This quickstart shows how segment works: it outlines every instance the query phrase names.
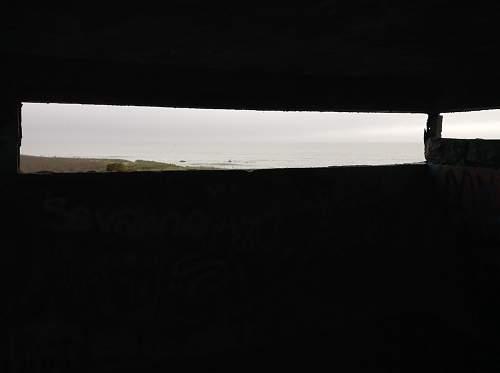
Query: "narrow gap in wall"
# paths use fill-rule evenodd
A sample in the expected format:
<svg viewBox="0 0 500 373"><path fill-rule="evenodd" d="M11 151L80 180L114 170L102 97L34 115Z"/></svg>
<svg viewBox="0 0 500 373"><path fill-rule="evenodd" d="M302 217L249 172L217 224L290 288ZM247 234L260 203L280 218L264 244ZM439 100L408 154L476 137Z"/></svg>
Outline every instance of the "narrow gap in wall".
<svg viewBox="0 0 500 373"><path fill-rule="evenodd" d="M416 163L423 161L423 131L427 116L414 114L315 112L291 112L143 107L89 105L24 103L23 108L23 135L21 165L21 172L35 172L144 171L288 168Z"/></svg>
<svg viewBox="0 0 500 373"><path fill-rule="evenodd" d="M500 139L500 110L486 110L482 111L463 112L453 113L447 113L443 114L443 124L442 137L447 138L452 138L473 139L477 138L488 139Z"/></svg>

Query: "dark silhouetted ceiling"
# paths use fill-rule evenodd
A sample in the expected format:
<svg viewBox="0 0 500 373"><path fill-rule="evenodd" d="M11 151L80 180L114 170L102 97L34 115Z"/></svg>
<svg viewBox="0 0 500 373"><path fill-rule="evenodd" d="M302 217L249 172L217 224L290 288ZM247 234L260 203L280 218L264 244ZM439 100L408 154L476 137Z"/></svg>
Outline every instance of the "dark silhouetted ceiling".
<svg viewBox="0 0 500 373"><path fill-rule="evenodd" d="M33 8L9 8L3 13L0 27L2 38L0 49L7 92L24 101L39 101L277 110L440 112L500 107L499 66L500 6L471 1L468 6L461 6L456 2L424 1L309 1L297 5L290 2L243 2L169 1L161 10L139 5L95 8L80 6L53 8L46 5Z"/></svg>

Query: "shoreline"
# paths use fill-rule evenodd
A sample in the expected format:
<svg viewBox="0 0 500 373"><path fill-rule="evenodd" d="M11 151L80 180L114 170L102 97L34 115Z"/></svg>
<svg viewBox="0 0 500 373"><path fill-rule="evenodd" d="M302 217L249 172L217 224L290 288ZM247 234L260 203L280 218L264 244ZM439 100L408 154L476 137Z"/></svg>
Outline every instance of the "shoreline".
<svg viewBox="0 0 500 373"><path fill-rule="evenodd" d="M21 154L20 159L20 173L27 173L54 172L58 173L83 172L127 172L150 171L179 171L202 170L216 170L219 168L206 167L182 166L177 164L138 159L134 161L117 158L56 157L52 157Z"/></svg>

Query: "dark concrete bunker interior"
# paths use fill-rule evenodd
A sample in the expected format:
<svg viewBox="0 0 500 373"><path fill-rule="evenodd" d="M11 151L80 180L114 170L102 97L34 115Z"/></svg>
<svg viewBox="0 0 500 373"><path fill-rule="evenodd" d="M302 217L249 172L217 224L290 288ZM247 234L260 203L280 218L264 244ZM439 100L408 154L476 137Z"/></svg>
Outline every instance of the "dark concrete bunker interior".
<svg viewBox="0 0 500 373"><path fill-rule="evenodd" d="M2 316L7 330L4 371L116 371L125 369L147 371L177 363L260 364L270 360L282 367L321 363L340 370L401 371L499 371L500 300L499 236L500 186L500 148L496 140L442 139L443 113L500 108L499 5L488 3L467 4L421 1L410 4L393 1L328 1L247 3L170 1L162 10L141 5L99 8L43 5L9 7L2 16L0 120L0 192L5 305ZM426 164L243 171L207 171L92 174L19 174L19 149L22 139L21 102L38 102L268 110L424 113L429 116L424 131Z"/></svg>

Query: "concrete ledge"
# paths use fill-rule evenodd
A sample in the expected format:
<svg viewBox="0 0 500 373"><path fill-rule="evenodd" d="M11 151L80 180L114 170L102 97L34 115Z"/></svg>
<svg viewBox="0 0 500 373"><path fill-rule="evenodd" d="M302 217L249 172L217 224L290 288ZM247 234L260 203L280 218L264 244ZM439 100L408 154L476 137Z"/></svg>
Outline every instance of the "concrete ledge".
<svg viewBox="0 0 500 373"><path fill-rule="evenodd" d="M500 140L468 139L462 139L443 138L439 139L427 139L425 146L425 156L428 163L437 164L457 165L466 166L478 166L496 168L500 168Z"/></svg>

